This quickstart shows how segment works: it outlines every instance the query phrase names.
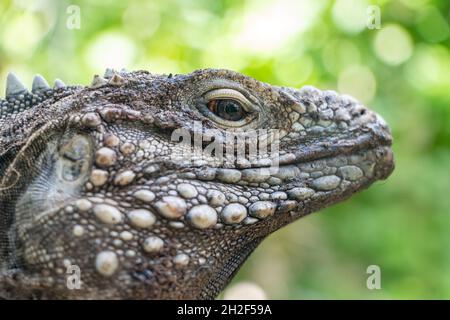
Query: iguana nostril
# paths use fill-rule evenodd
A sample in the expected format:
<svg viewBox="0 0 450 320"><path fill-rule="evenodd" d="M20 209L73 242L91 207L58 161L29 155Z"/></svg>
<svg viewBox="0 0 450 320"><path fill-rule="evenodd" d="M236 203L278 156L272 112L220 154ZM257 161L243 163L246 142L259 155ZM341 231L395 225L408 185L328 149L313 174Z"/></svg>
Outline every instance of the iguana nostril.
<svg viewBox="0 0 450 320"><path fill-rule="evenodd" d="M387 178L393 171L395 167L395 164L394 157L392 149L386 147L378 151L378 155L377 153L378 163L376 167L376 171L379 179L383 180Z"/></svg>

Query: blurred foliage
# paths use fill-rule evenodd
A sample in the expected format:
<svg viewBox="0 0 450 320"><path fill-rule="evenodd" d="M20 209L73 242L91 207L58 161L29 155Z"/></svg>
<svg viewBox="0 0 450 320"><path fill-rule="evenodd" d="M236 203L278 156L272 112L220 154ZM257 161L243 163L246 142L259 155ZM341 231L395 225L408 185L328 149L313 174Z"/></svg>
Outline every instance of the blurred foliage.
<svg viewBox="0 0 450 320"><path fill-rule="evenodd" d="M303 219L270 236L249 259L234 281L252 281L262 287L270 298L450 298L450 73L449 28L450 4L449 0L401 0L391 1L347 0L329 1L325 0L213 1L203 0L131 1L53 1L1 0L0 5L0 77L4 79L8 71L13 70L30 84L34 73L39 73L50 79L60 78L69 83L89 83L91 76L107 67L150 70L159 73L186 73L198 68L212 67L233 69L270 83L298 87L306 84L354 95L380 113L392 127L395 142L396 170L387 181L379 183L348 201ZM381 290L368 290L366 286L368 265L378 265L381 269ZM71 4L80 7L80 29L69 29L66 24L73 14ZM381 29L369 29L366 22L377 7L381 14ZM4 83L0 83L0 90L4 91Z"/></svg>

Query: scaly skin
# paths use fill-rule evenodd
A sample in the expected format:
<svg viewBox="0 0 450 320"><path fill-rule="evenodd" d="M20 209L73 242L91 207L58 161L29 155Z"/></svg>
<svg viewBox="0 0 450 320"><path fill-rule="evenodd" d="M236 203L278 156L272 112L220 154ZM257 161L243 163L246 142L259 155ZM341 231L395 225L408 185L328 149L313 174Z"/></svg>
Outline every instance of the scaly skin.
<svg viewBox="0 0 450 320"><path fill-rule="evenodd" d="M206 69L187 75L157 75L146 72L107 72L106 78L96 77L91 87L60 87L51 90L37 84L33 94L25 94L20 86L10 85L9 96L0 105L0 298L14 298L187 299L213 299L220 293L256 246L269 234L301 217L347 198L378 180L387 178L394 168L389 128L380 117L351 98L309 87L298 90L269 85L232 71ZM217 145L230 145L224 138L226 132L234 132L238 137L245 130L268 129L270 134L259 133L257 148L266 140L272 147L279 141L279 170L268 170L275 158L251 158L249 148L239 160L227 157L221 162L217 153L203 158L176 158L187 147L171 136L181 129L186 133L213 136ZM211 92L221 92L219 99L244 100L248 108L244 122L227 122L208 111ZM68 289L74 265L80 269L81 285L80 289ZM250 147L251 142L231 144ZM208 144L202 143L200 149L205 149Z"/></svg>

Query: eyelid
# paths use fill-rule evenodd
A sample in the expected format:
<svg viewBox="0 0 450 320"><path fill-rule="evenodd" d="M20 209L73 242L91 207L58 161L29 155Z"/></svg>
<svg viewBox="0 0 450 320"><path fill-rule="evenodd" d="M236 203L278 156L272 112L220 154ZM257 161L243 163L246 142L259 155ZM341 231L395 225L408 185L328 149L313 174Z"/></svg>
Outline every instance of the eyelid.
<svg viewBox="0 0 450 320"><path fill-rule="evenodd" d="M254 110L252 102L248 99L240 92L236 90L230 89L224 88L226 89L218 89L212 90L204 94L204 98L208 101L210 101L216 99L230 99L235 100L241 103L242 103L242 107L248 112L250 112Z"/></svg>

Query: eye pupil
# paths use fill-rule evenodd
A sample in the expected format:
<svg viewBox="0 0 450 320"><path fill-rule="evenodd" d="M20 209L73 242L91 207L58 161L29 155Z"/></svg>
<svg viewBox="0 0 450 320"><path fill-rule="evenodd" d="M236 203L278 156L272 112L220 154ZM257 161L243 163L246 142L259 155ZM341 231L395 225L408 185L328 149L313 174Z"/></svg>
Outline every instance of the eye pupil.
<svg viewBox="0 0 450 320"><path fill-rule="evenodd" d="M233 103L227 102L225 106L225 112L231 115L238 113L239 113L240 109L240 107Z"/></svg>
<svg viewBox="0 0 450 320"><path fill-rule="evenodd" d="M242 119L245 117L246 113L241 105L237 102L233 100L227 99L223 99L219 100L213 100L208 103L208 108L214 113L218 116L226 120L233 121L237 121Z"/></svg>

